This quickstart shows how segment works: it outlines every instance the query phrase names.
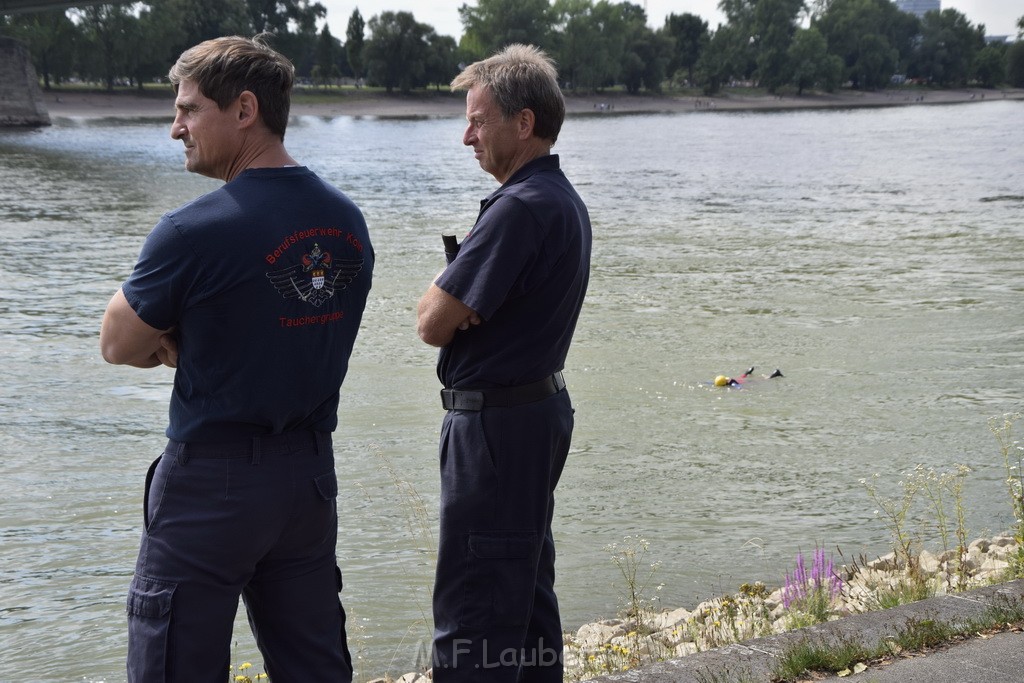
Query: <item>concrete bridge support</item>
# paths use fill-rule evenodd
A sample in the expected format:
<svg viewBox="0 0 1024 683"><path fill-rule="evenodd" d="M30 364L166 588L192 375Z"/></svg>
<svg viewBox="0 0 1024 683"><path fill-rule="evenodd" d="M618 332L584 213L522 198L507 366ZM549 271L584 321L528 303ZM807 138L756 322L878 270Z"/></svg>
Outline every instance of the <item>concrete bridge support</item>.
<svg viewBox="0 0 1024 683"><path fill-rule="evenodd" d="M50 125L50 118L44 103L37 76L28 50L24 44L8 37L0 36L0 127L25 126L29 127Z"/></svg>

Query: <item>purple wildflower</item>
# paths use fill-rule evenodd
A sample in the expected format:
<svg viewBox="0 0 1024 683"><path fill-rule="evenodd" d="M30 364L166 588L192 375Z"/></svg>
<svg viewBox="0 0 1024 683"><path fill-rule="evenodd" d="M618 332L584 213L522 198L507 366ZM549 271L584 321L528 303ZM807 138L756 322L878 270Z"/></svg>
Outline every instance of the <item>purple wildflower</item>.
<svg viewBox="0 0 1024 683"><path fill-rule="evenodd" d="M783 606L788 609L795 603L803 601L813 595L827 595L830 602L838 595L842 587L842 579L835 573L832 557L826 558L824 549L819 548L815 550L809 576L806 568L803 553L798 551L794 573L785 573L785 583L782 593Z"/></svg>

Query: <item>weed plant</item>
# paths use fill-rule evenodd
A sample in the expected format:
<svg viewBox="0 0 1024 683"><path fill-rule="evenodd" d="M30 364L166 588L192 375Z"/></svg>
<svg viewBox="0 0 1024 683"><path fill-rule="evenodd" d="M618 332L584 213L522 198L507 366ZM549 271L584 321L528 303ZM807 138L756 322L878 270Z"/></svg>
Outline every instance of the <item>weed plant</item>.
<svg viewBox="0 0 1024 683"><path fill-rule="evenodd" d="M649 541L637 535L624 538L622 545L612 544L606 548L612 555L612 560L625 582L623 593L625 600L623 608L623 617L634 624L637 629L643 629L650 618L656 612L657 598L648 598L647 591L651 586L661 562L647 564L645 559L649 550ZM658 585L655 590L660 591L662 586Z"/></svg>
<svg viewBox="0 0 1024 683"><path fill-rule="evenodd" d="M264 673L254 673L253 666L250 662L244 662L237 666L237 671L234 666L229 669L228 679L229 683L255 683L259 681L269 680L268 674Z"/></svg>
<svg viewBox="0 0 1024 683"><path fill-rule="evenodd" d="M908 516L913 506L916 490L904 480L898 482L904 493L898 498L885 498L878 493L876 483L880 476L876 472L870 482L864 478L860 480L872 501L876 504L875 515L882 518L892 534L892 548L897 561L912 575L917 573L917 554L915 550L917 542L908 528Z"/></svg>
<svg viewBox="0 0 1024 683"><path fill-rule="evenodd" d="M1019 626L1024 618L1024 605L1019 601L1009 601L1004 605L990 608L978 618L958 625L932 619L909 619L895 635L882 640L872 647L847 639L837 643L805 638L782 653L774 672L774 680L783 683L806 679L811 672L834 673L841 677L867 669L865 662L877 661L910 653L922 652L960 638L1007 626Z"/></svg>
<svg viewBox="0 0 1024 683"><path fill-rule="evenodd" d="M1024 601L1004 596L1001 596L995 604L987 608L982 618L983 621L994 626L1005 626L1009 627L1018 624L1024 623Z"/></svg>
<svg viewBox="0 0 1024 683"><path fill-rule="evenodd" d="M813 555L811 571L806 570L803 553L798 553L795 570L792 574L786 573L782 593L783 606L790 612L790 617L793 627L802 627L828 621L833 613L833 605L843 586L842 580L835 571L832 557L826 559L824 548L816 548Z"/></svg>
<svg viewBox="0 0 1024 683"><path fill-rule="evenodd" d="M812 671L843 671L856 663L874 658L878 653L850 640L845 640L838 643L823 643L809 639L804 639L787 649L780 658L774 672L776 680L793 681Z"/></svg>
<svg viewBox="0 0 1024 683"><path fill-rule="evenodd" d="M772 619L766 600L769 595L768 589L761 582L753 585L745 584L738 595L725 595L707 602L687 623L690 638L694 643L697 650L707 650L770 634Z"/></svg>
<svg viewBox="0 0 1024 683"><path fill-rule="evenodd" d="M959 463L952 472L941 472L919 465L904 474L898 485L902 490L901 496L886 499L877 489L877 473L869 480L859 480L876 506L875 513L889 529L896 566L904 571L900 585L888 589L882 588L876 595L879 608L886 608L934 596L939 586L920 570L919 551L923 545L921 537L911 532L911 512L917 512L922 519L933 520L932 525L942 544L942 557L950 558L943 574L948 593L962 591L968 587L969 569L967 560L968 548L968 534L963 496L963 485L970 468Z"/></svg>
<svg viewBox="0 0 1024 683"><path fill-rule="evenodd" d="M698 683L758 683L763 679L759 677L755 678L747 671L735 673L727 669L724 671L713 671L704 669L693 672Z"/></svg>
<svg viewBox="0 0 1024 683"><path fill-rule="evenodd" d="M1009 572L1012 578L1024 578L1024 472L1021 465L1024 460L1024 447L1013 436L1014 425L1021 417L1021 413L1008 413L999 418L989 419L989 428L995 437L1000 449L1006 473L1006 484L1011 503L1015 524L1013 535L1018 544L1017 552L1009 558L1010 568Z"/></svg>
<svg viewBox="0 0 1024 683"><path fill-rule="evenodd" d="M889 609L902 605L918 602L935 596L936 592L934 582L926 580L915 580L911 581L903 580L898 582L893 586L877 586L866 603L869 611Z"/></svg>

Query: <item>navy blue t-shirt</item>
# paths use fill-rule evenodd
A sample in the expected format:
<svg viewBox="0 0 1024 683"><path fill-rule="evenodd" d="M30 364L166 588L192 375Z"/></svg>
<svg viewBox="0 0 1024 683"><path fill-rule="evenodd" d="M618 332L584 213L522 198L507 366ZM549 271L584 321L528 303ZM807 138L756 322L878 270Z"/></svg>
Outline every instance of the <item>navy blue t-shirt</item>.
<svg viewBox="0 0 1024 683"><path fill-rule="evenodd" d="M587 288L592 238L590 219L584 203L560 169L558 155L549 155L529 162L483 202L476 223L463 242L457 256L434 282L437 286L477 312L484 322L465 331L457 331L452 342L440 351L437 376L446 387L477 389L520 385L541 379L563 368Z"/></svg>
<svg viewBox="0 0 1024 683"><path fill-rule="evenodd" d="M364 218L353 202L305 167L248 169L220 188L164 215L146 240L134 270L121 289L140 319L156 329L177 328L180 354L170 405L167 437L180 441L217 442L297 430L333 431L336 427L339 394L372 280L374 256Z"/></svg>

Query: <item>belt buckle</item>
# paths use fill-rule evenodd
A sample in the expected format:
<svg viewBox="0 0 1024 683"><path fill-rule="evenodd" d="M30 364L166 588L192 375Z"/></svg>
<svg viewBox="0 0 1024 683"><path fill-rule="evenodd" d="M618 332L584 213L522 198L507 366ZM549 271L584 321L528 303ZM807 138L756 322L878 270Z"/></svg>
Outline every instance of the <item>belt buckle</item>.
<svg viewBox="0 0 1024 683"><path fill-rule="evenodd" d="M448 410L453 409L454 403L453 389L443 388L440 391L440 396L443 409Z"/></svg>

